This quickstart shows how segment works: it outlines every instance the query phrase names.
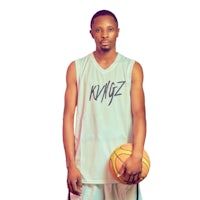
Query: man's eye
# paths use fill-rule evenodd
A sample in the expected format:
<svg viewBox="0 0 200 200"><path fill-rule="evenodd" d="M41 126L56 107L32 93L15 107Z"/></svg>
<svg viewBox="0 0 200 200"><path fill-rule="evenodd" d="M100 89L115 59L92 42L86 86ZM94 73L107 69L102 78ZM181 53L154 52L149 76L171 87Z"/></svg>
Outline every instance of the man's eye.
<svg viewBox="0 0 200 200"><path fill-rule="evenodd" d="M108 30L110 32L114 31L114 28L113 27L109 27Z"/></svg>
<svg viewBox="0 0 200 200"><path fill-rule="evenodd" d="M102 31L100 30L102 29L96 29L95 32L97 32L97 33Z"/></svg>

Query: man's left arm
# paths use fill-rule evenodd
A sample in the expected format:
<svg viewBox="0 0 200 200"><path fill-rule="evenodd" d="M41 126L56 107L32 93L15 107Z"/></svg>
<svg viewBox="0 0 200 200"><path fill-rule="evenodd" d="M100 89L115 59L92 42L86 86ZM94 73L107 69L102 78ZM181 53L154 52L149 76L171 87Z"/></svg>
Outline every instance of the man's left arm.
<svg viewBox="0 0 200 200"><path fill-rule="evenodd" d="M143 71L141 66L139 63L135 62L132 72L131 94L131 106L133 126L133 142L133 152L132 154L126 161L122 166L121 170L120 168L119 176L123 176L126 181L130 184L134 184L139 183L142 179L141 175L142 169L142 160L146 135L146 124L145 103L143 87Z"/></svg>
<svg viewBox="0 0 200 200"><path fill-rule="evenodd" d="M143 70L141 66L138 62L135 62L132 73L132 77L131 94L132 114L133 122L133 152L132 157L139 159L142 159L146 134L146 121L145 102L145 97L143 87Z"/></svg>

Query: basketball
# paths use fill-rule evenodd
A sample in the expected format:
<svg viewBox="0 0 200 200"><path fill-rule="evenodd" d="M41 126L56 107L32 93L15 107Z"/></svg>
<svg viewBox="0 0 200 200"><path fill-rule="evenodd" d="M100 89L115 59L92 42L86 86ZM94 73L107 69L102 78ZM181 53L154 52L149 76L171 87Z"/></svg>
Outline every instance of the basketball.
<svg viewBox="0 0 200 200"><path fill-rule="evenodd" d="M123 181L123 176L119 176L119 173L121 168L123 164L126 160L132 153L132 144L130 143L126 143L128 144L124 144L116 148L112 153L110 157L109 164L109 168L112 175L114 179L121 183L126 184L128 183L124 180ZM148 153L144 150L143 154L142 163L142 168L141 177L143 178L142 181L148 175L150 167L150 159Z"/></svg>

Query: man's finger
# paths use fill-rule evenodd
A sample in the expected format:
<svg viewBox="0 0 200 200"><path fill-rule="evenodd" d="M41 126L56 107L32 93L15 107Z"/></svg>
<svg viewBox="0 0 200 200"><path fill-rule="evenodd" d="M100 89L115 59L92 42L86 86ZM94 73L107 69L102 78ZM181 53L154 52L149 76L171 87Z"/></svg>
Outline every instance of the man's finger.
<svg viewBox="0 0 200 200"><path fill-rule="evenodd" d="M81 191L82 187L80 187L76 184L78 184L78 180L74 180L72 181L71 182L72 188L72 192L73 194L80 195L81 193ZM80 183L79 182L79 184L80 184Z"/></svg>
<svg viewBox="0 0 200 200"><path fill-rule="evenodd" d="M117 177L121 177L125 172L125 165L123 163L121 168L121 170L120 168L118 175L117 173Z"/></svg>
<svg viewBox="0 0 200 200"><path fill-rule="evenodd" d="M67 181L67 185L70 192L73 192L73 189L70 181Z"/></svg>

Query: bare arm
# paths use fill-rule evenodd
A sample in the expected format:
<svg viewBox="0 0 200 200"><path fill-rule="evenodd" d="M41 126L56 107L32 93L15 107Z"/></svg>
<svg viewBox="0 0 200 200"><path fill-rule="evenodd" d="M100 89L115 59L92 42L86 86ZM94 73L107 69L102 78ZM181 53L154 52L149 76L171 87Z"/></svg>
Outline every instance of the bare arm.
<svg viewBox="0 0 200 200"><path fill-rule="evenodd" d="M66 82L65 101L64 105L63 122L63 141L66 157L66 161L67 167L74 166L75 166L75 162L74 135L74 117L76 106L77 91L76 84L76 77L75 64L73 63L71 63L68 68L66 78Z"/></svg>
<svg viewBox="0 0 200 200"><path fill-rule="evenodd" d="M145 102L143 86L143 72L142 68L140 64L136 62L134 65L132 75L132 86L131 93L132 107L133 127L133 139L134 137L133 146L133 152L132 156L139 159L142 159L143 152L146 135L146 119L145 106Z"/></svg>
<svg viewBox="0 0 200 200"><path fill-rule="evenodd" d="M79 170L77 168L75 162L75 150L74 129L74 118L77 102L77 92L76 77L76 73L75 64L73 61L69 66L67 71L66 80L66 85L67 83L65 94L65 100L63 118L63 142L65 151L66 159L66 163L68 171L68 176L67 180L69 191L75 194L79 195L81 192L81 174Z"/></svg>
<svg viewBox="0 0 200 200"><path fill-rule="evenodd" d="M123 175L127 182L131 184L140 182L142 179L141 175L142 167L142 159L146 134L146 124L145 107L145 103L143 87L143 73L142 68L139 63L135 62L132 73L131 97L132 116L133 120L133 151L132 155L128 158L122 167L122 168L119 175Z"/></svg>

